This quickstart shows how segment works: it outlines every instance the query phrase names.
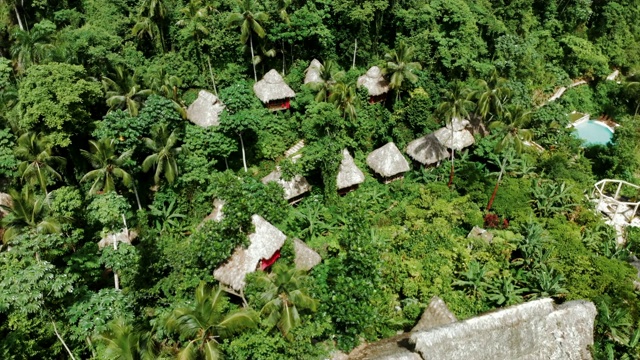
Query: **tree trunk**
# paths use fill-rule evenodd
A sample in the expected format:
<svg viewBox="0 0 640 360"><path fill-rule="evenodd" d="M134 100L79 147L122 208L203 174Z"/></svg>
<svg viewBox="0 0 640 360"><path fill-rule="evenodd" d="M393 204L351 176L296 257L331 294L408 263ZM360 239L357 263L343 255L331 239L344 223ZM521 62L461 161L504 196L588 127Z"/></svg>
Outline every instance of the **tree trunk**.
<svg viewBox="0 0 640 360"><path fill-rule="evenodd" d="M282 75L285 76L285 61L284 44L284 40L282 40L282 59L283 63L282 70Z"/></svg>
<svg viewBox="0 0 640 360"><path fill-rule="evenodd" d="M224 157L224 158L226 169L227 171L229 168L227 158L228 157Z"/></svg>
<svg viewBox="0 0 640 360"><path fill-rule="evenodd" d="M137 188L135 184L135 182L134 180L132 184L133 186L134 192L136 199L138 207L138 210L142 210L141 204L137 190Z"/></svg>
<svg viewBox="0 0 640 360"><path fill-rule="evenodd" d="M500 183L503 176L504 171L504 167L502 167L500 172L492 194L489 201L487 205L486 211L489 212L495 199L499 186Z"/></svg>
<svg viewBox="0 0 640 360"><path fill-rule="evenodd" d="M54 321L52 321L52 323L54 330L55 334L57 337L61 342L72 360L75 360L75 358L73 354L57 330L57 328Z"/></svg>
<svg viewBox="0 0 640 360"><path fill-rule="evenodd" d="M254 77L255 82L257 82L257 76L254 59L254 52L252 40L252 32L250 35L250 40L251 58L251 62L253 67ZM246 166L245 167L246 169Z"/></svg>
<svg viewBox="0 0 640 360"><path fill-rule="evenodd" d="M17 6L14 5L14 9L16 16L17 22L18 20L19 28L23 31L25 31L25 29L22 23L20 15L18 11Z"/></svg>
<svg viewBox="0 0 640 360"><path fill-rule="evenodd" d="M114 269L112 269L114 276L114 285L116 290L120 290L119 278L116 270ZM113 236L113 243L114 251L117 251L117 237L115 233L111 236Z"/></svg>
<svg viewBox="0 0 640 360"><path fill-rule="evenodd" d="M448 187L451 187L453 182L454 176L454 157L455 149L453 146L454 144L453 140L454 136L454 129L453 118L452 116L451 123L451 138L450 140L452 148L451 149L451 165L450 176L449 180Z"/></svg>
<svg viewBox="0 0 640 360"><path fill-rule="evenodd" d="M355 40L354 52L352 65L352 69L355 68L356 57L357 47L357 37Z"/></svg>
<svg viewBox="0 0 640 360"><path fill-rule="evenodd" d="M246 161L245 150L243 140L241 132L239 135L241 144L242 158L243 159L244 171L246 172L248 171Z"/></svg>
<svg viewBox="0 0 640 360"><path fill-rule="evenodd" d="M454 176L454 153L455 151L452 147L451 152L451 165L450 176L449 180L448 187L451 187L453 182Z"/></svg>
<svg viewBox="0 0 640 360"><path fill-rule="evenodd" d="M207 56L208 64L210 75L212 82L214 90L216 96L218 96L216 85L212 68L210 60L210 56Z"/></svg>

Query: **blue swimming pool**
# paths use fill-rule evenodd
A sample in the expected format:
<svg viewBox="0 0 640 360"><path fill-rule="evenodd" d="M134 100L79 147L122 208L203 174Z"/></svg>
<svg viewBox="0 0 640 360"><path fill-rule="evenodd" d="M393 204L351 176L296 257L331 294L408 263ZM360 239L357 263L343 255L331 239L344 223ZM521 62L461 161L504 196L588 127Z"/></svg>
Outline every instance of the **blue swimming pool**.
<svg viewBox="0 0 640 360"><path fill-rule="evenodd" d="M611 141L613 135L613 131L605 125L599 122L592 120L588 120L575 125L574 126L576 130L575 135L579 138L584 140L586 145L605 145Z"/></svg>

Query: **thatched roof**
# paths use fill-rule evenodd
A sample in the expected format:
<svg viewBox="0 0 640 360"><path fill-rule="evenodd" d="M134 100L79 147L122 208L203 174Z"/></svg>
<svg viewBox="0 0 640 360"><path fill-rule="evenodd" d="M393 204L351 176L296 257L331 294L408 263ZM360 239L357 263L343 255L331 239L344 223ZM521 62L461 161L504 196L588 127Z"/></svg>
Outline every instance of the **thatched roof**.
<svg viewBox="0 0 640 360"><path fill-rule="evenodd" d="M0 205L2 205L10 208L11 207L13 206L11 195L10 195L6 193L1 193L0 191ZM0 214L1 216L5 216L9 213L6 210L1 207L0 208Z"/></svg>
<svg viewBox="0 0 640 360"><path fill-rule="evenodd" d="M211 213L203 219L203 222L208 220L212 220L217 222L221 221L224 217L224 215L222 211L222 209L225 203L225 201L220 199L214 199L213 204L213 209Z"/></svg>
<svg viewBox="0 0 640 360"><path fill-rule="evenodd" d="M275 70L273 69L263 76L263 79L254 84L253 88L256 95L263 103L267 103L271 101L295 97L295 92L285 83L283 77Z"/></svg>
<svg viewBox="0 0 640 360"><path fill-rule="evenodd" d="M321 77L321 73L322 65L317 59L313 59L310 64L310 66L305 70L306 76L305 74L304 84L313 83L320 83L324 82L322 78Z"/></svg>
<svg viewBox="0 0 640 360"><path fill-rule="evenodd" d="M241 291L245 285L245 278L246 274L254 272L262 259L268 259L272 257L277 250L281 248L287 238L282 232L258 215L253 215L251 220L256 230L249 236L250 245L245 249L241 247L236 248L230 259L224 264L214 271L214 278L224 284L229 286L237 291Z"/></svg>
<svg viewBox="0 0 640 360"><path fill-rule="evenodd" d="M277 165L276 169L266 176L261 180L264 185L270 182L274 181L281 185L284 190L285 195L284 196L286 200L289 200L310 191L311 187L307 180L303 176L299 175L295 175L291 180L287 181L282 178L281 168Z"/></svg>
<svg viewBox="0 0 640 360"><path fill-rule="evenodd" d="M385 145L375 150L368 155L366 161L368 165L377 173L384 177L391 177L410 170L408 162L393 142L390 142Z"/></svg>
<svg viewBox="0 0 640 360"><path fill-rule="evenodd" d="M219 125L219 116L222 112L225 106L217 97L217 96L205 90L201 90L198 95L198 98L187 108L187 118L194 124L202 127L217 126Z"/></svg>
<svg viewBox="0 0 640 360"><path fill-rule="evenodd" d="M412 141L408 144L406 151L409 156L415 160L425 165L428 165L436 163L448 157L448 151L446 147L441 144L434 134L429 134Z"/></svg>
<svg viewBox="0 0 640 360"><path fill-rule="evenodd" d="M123 230L117 234L111 233L108 234L99 241L98 244L99 249L109 246L113 246L114 234L119 244L120 243L125 243L130 244L136 239L138 235L137 231L133 230L128 231L128 237L127 235L127 230Z"/></svg>
<svg viewBox="0 0 640 360"><path fill-rule="evenodd" d="M487 242L487 243L491 243L493 239L494 235L488 231L477 226L474 226L467 236L467 238L476 238L481 239Z"/></svg>
<svg viewBox="0 0 640 360"><path fill-rule="evenodd" d="M384 77L381 69L377 66L373 66L363 75L358 78L357 83L358 86L363 86L367 89L370 96L378 96L387 93L389 90L389 83Z"/></svg>
<svg viewBox="0 0 640 360"><path fill-rule="evenodd" d="M410 340L415 346L415 351L420 353L424 360L486 360L539 359L560 360L573 359L577 360L591 359L589 348L593 343L594 322L596 314L596 309L593 303L585 301L571 301L555 307L552 299L547 298L518 305L459 322L413 333Z"/></svg>
<svg viewBox="0 0 640 360"><path fill-rule="evenodd" d="M349 153L347 149L345 148L342 153L342 160L339 169L337 177L337 186L338 190L344 189L364 182L365 178L364 173L359 169L355 163L353 157Z"/></svg>
<svg viewBox="0 0 640 360"><path fill-rule="evenodd" d="M458 320L455 316L449 309L445 303L441 298L435 296L431 299L427 308L426 308L417 324L412 328L411 332L421 331L456 322Z"/></svg>
<svg viewBox="0 0 640 360"><path fill-rule="evenodd" d="M322 260L321 256L311 248L302 241L298 239L293 239L294 250L295 256L294 261L297 269L303 270L307 271L319 264Z"/></svg>
<svg viewBox="0 0 640 360"><path fill-rule="evenodd" d="M441 144L450 149L461 150L469 146L474 144L475 140L473 136L470 131L464 129L460 131L452 131L451 128L444 127L435 131L433 134L438 140Z"/></svg>
<svg viewBox="0 0 640 360"><path fill-rule="evenodd" d="M347 360L421 360L420 355L410 350L413 346L409 344L409 340L411 333L404 333L369 344L363 344L354 349L347 358Z"/></svg>

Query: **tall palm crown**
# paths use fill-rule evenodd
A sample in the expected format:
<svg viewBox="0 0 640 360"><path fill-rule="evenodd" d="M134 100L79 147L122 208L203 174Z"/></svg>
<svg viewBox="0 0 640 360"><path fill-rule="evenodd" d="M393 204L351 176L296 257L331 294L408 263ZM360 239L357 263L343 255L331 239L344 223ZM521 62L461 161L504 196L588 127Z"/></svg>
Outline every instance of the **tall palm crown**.
<svg viewBox="0 0 640 360"><path fill-rule="evenodd" d="M151 90L142 88L139 84L135 72L132 76L123 66L118 66L113 69L113 75L110 77L103 76L102 81L103 86L106 93L106 104L110 106L110 110L117 109L126 109L131 116L136 116L140 107L142 99L151 94Z"/></svg>
<svg viewBox="0 0 640 360"><path fill-rule="evenodd" d="M281 264L276 264L273 268L271 274L262 276L259 281L264 285L265 290L261 295L262 299L267 302L261 312L267 315L267 324L272 327L277 326L284 336L287 337L291 329L300 324L299 309L308 309L315 312L317 304L315 300L306 294L303 285L306 275L305 273L294 268L288 268Z"/></svg>
<svg viewBox="0 0 640 360"><path fill-rule="evenodd" d="M482 80L477 81L479 88L474 94L474 95L477 100L477 112L484 120L489 116L500 116L504 108L504 104L509 97L511 92L506 85L508 80L499 76L495 70L488 81Z"/></svg>
<svg viewBox="0 0 640 360"><path fill-rule="evenodd" d="M121 360L147 360L158 359L158 355L153 342L149 334L141 331L126 323L121 317L110 322L107 331L97 336L96 340L106 345L101 355L106 359Z"/></svg>
<svg viewBox="0 0 640 360"><path fill-rule="evenodd" d="M397 99L399 99L400 90L405 79L414 84L418 79L414 72L422 69L421 65L417 62L411 62L415 55L415 48L412 46L407 46L405 42L401 41L398 46L399 47L384 55L386 63L385 70L390 75L390 87L395 90Z"/></svg>
<svg viewBox="0 0 640 360"><path fill-rule="evenodd" d="M25 71L31 65L42 61L50 56L54 53L55 48L52 42L53 38L53 34L49 29L38 26L34 26L31 31L27 30L15 29L11 36L14 40L10 50L10 53L17 65L19 72Z"/></svg>
<svg viewBox="0 0 640 360"><path fill-rule="evenodd" d="M40 233L56 233L61 231L60 221L48 215L48 196L37 196L29 186L24 186L21 192L12 189L8 191L12 201L12 205L8 206L0 205L9 214L2 218L1 224L4 229L3 240L5 243L9 241L14 237L26 231L34 231Z"/></svg>
<svg viewBox="0 0 640 360"><path fill-rule="evenodd" d="M63 166L66 162L66 158L52 155L52 145L48 138L41 134L31 133L27 132L22 135L18 138L15 154L18 159L22 160L18 167L19 172L24 180L26 180L31 184L38 183L44 193L47 193L46 185L49 176L62 181L62 176L55 170L54 166Z"/></svg>
<svg viewBox="0 0 640 360"><path fill-rule="evenodd" d="M438 107L437 111L442 115L451 128L452 136L453 137L454 128L453 123L454 119L463 119L468 117L468 111L473 104L470 100L471 94L470 90L459 81L457 81L451 90L446 90L443 95L442 102ZM454 158L455 150L451 148L451 168L448 186L452 186L454 175Z"/></svg>
<svg viewBox="0 0 640 360"><path fill-rule="evenodd" d="M356 90L356 82L346 83L342 81L338 81L330 87L330 94L328 98L329 102L334 104L339 111L343 114L343 117L349 117L349 119L354 120L357 116L355 104L358 100Z"/></svg>
<svg viewBox="0 0 640 360"><path fill-rule="evenodd" d="M528 124L531 118L531 112L520 106L514 105L506 108L503 114L498 120L494 121L490 124L490 128L499 131L503 134L501 139L497 146L496 150L499 152L508 147L512 147L519 154L522 150L525 142L531 141L532 137L532 133L531 130L523 128Z"/></svg>
<svg viewBox="0 0 640 360"><path fill-rule="evenodd" d="M147 148L153 152L151 155L147 156L142 165L144 173L155 167L154 181L157 185L160 181L160 177L163 173L167 181L171 184L174 182L178 174L178 170L176 158L181 149L180 147L175 147L178 140L175 130L169 133L166 123L153 129L153 139L149 138L144 138L144 142Z"/></svg>
<svg viewBox="0 0 640 360"><path fill-rule="evenodd" d="M230 313L224 313L228 306L226 295L221 288L214 290L202 282L196 290L195 302L192 306L175 309L167 319L166 326L170 331L178 334L181 340L187 341L186 345L179 351L178 359L192 359L204 357L209 360L220 359L221 355L218 348L219 342L235 334L256 326L257 316L252 310L244 309L237 310Z"/></svg>
<svg viewBox="0 0 640 360"><path fill-rule="evenodd" d="M331 87L336 83L335 79L344 76L344 72L338 70L338 66L333 60L328 60L325 64L321 64L317 69L319 75L320 81L307 84L309 88L317 92L315 97L315 101L320 102L327 101L329 96L331 92Z"/></svg>
<svg viewBox="0 0 640 360"><path fill-rule="evenodd" d="M240 27L241 33L240 40L244 45L248 40L250 44L254 78L257 83L257 74L255 69L256 59L254 54L253 39L253 34L257 35L259 38L263 38L267 34L261 24L268 20L268 15L264 12L260 11L256 11L257 3L253 0L236 0L236 12L230 14L227 20L227 25L234 27Z"/></svg>
<svg viewBox="0 0 640 360"><path fill-rule="evenodd" d="M181 9L182 19L175 24L187 30L190 39L199 41L202 36L209 34L209 30L204 23L204 21L209 15L211 7L202 3L202 0L192 0L188 2L187 6Z"/></svg>
<svg viewBox="0 0 640 360"><path fill-rule="evenodd" d="M133 150L129 150L118 156L115 152L115 139L103 139L98 141L92 140L89 141L90 147L90 152L81 149L81 152L95 169L87 173L82 177L81 181L94 181L90 189L90 193L94 194L100 191L106 192L115 191L115 178L121 179L124 185L128 187L134 182L131 175L122 168L126 161L131 157Z"/></svg>

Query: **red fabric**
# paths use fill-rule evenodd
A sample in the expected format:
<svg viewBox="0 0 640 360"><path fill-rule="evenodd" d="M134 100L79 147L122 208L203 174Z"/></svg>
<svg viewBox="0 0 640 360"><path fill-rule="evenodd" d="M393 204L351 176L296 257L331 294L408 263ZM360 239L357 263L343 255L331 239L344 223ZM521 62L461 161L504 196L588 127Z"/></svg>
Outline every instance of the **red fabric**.
<svg viewBox="0 0 640 360"><path fill-rule="evenodd" d="M271 266L280 256L280 250L277 250L270 259L262 259L260 263L260 269L263 270L264 270Z"/></svg>

